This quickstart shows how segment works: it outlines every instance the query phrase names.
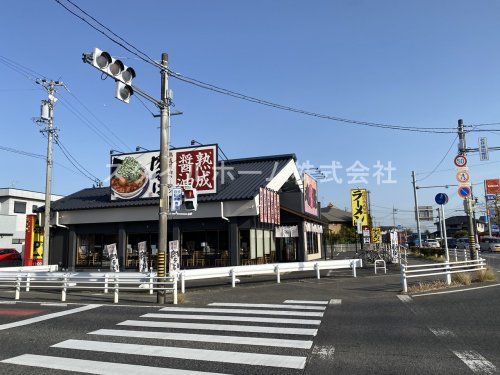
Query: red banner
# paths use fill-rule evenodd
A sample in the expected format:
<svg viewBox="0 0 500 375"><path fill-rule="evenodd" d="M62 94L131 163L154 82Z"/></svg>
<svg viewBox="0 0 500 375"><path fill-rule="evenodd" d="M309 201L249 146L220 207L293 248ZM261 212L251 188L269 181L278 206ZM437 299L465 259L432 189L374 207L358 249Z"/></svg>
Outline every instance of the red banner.
<svg viewBox="0 0 500 375"><path fill-rule="evenodd" d="M500 194L500 179L487 179L489 180L485 180L485 190L486 194Z"/></svg>

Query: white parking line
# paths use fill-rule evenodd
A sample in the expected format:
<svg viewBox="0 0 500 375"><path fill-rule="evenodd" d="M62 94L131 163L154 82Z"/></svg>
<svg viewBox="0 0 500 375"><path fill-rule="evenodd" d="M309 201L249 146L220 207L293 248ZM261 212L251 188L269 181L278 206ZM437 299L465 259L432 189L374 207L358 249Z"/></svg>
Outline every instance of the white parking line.
<svg viewBox="0 0 500 375"><path fill-rule="evenodd" d="M16 304L16 301L0 301L0 304Z"/></svg>
<svg viewBox="0 0 500 375"><path fill-rule="evenodd" d="M410 303L412 302L412 298L410 296L406 295L397 295L398 298L404 303Z"/></svg>
<svg viewBox="0 0 500 375"><path fill-rule="evenodd" d="M329 304L334 305L340 305L342 301L341 299L331 299L329 302Z"/></svg>
<svg viewBox="0 0 500 375"><path fill-rule="evenodd" d="M287 304L303 304L322 305L327 305L328 303L328 301L320 301L302 300L285 300L284 303Z"/></svg>
<svg viewBox="0 0 500 375"><path fill-rule="evenodd" d="M246 345L260 346L281 347L304 349L311 349L313 341L303 340L279 339L256 337L229 336L219 335L213 335L191 334L175 332L142 331L103 329L88 333L94 335L109 336L126 337L143 338L167 340L187 341L194 342L205 342L229 344Z"/></svg>
<svg viewBox="0 0 500 375"><path fill-rule="evenodd" d="M316 336L317 332L317 329L296 328L280 327L258 326L230 325L211 324L193 323L164 322L150 321L128 320L117 324L121 326L151 327L158 328L170 328L196 330L209 330L235 332L254 332L263 333L282 334L297 335Z"/></svg>
<svg viewBox="0 0 500 375"><path fill-rule="evenodd" d="M315 310L324 311L327 307L319 306L310 306L294 305L288 304L290 305L278 304L263 304L241 303L219 303L218 302L207 304L210 306L234 307L247 307L270 308L292 309L303 310Z"/></svg>
<svg viewBox="0 0 500 375"><path fill-rule="evenodd" d="M226 313L233 314L256 315L282 315L291 316L314 317L322 317L324 313L322 312L296 311L263 310L240 309L208 308L200 308L178 307L165 307L159 310L161 311L172 312L189 312L212 313Z"/></svg>
<svg viewBox="0 0 500 375"><path fill-rule="evenodd" d="M67 303L40 303L41 306L51 306L66 307L67 305Z"/></svg>
<svg viewBox="0 0 500 375"><path fill-rule="evenodd" d="M411 295L413 297L431 296L434 295L446 294L464 292L481 289L495 287L500 286L500 282L496 284L488 285L476 287L471 287L464 289L454 290L435 292Z"/></svg>
<svg viewBox="0 0 500 375"><path fill-rule="evenodd" d="M215 315L180 314L171 314L149 313L148 314L142 315L141 318L153 318L170 319L193 320L205 320L228 321L237 321L250 322L267 323L286 324L309 325L320 325L322 320L302 319L272 318L249 316L237 316Z"/></svg>
<svg viewBox="0 0 500 375"><path fill-rule="evenodd" d="M443 328L430 328L429 326L429 329L435 336L440 337L455 337L456 335L450 330Z"/></svg>
<svg viewBox="0 0 500 375"><path fill-rule="evenodd" d="M306 357L300 356L277 355L254 353L224 351L214 350L196 349L181 347L171 347L131 344L108 342L81 340L66 340L51 347L60 348L103 352L149 356L155 357L176 358L191 360L243 364L259 366L280 367L284 368L301 369L305 368Z"/></svg>
<svg viewBox="0 0 500 375"><path fill-rule="evenodd" d="M0 330L5 330L11 328L28 325L31 324L36 323L47 320L57 318L63 316L69 315L86 311L100 307L102 305L87 305L81 307L69 310L61 311L31 318L10 323L0 325Z"/></svg>
<svg viewBox="0 0 500 375"><path fill-rule="evenodd" d="M494 365L479 353L475 351L453 351L453 353L465 363L469 367L471 371L477 374L492 374L496 373L497 369L495 365Z"/></svg>
<svg viewBox="0 0 500 375"><path fill-rule="evenodd" d="M103 362L88 360L47 356L25 354L20 356L0 361L4 363L51 369L93 374L108 375L138 374L145 375L225 375L220 373L204 372L166 368L162 368L146 366L107 362Z"/></svg>

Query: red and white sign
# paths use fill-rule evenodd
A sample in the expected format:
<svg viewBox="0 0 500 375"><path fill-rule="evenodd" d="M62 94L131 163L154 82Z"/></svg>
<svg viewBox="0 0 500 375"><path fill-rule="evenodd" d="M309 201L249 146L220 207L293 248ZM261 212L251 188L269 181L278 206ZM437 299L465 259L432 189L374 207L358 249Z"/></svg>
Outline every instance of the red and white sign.
<svg viewBox="0 0 500 375"><path fill-rule="evenodd" d="M197 190L198 194L216 193L216 177L217 155L217 145L202 146L191 148L172 150L171 169L174 172L172 177L176 186L190 186Z"/></svg>
<svg viewBox="0 0 500 375"><path fill-rule="evenodd" d="M279 195L275 191L265 188L261 187L259 193L259 222L280 225L280 206Z"/></svg>
<svg viewBox="0 0 500 375"><path fill-rule="evenodd" d="M467 157L464 155L459 154L454 158L454 162L455 166L460 167L465 167L467 164Z"/></svg>
<svg viewBox="0 0 500 375"><path fill-rule="evenodd" d="M486 194L500 194L500 178L496 178L498 179L491 179L485 180L485 188Z"/></svg>
<svg viewBox="0 0 500 375"><path fill-rule="evenodd" d="M466 170L459 170L456 175L456 178L459 183L468 183L470 180L470 175L468 171Z"/></svg>

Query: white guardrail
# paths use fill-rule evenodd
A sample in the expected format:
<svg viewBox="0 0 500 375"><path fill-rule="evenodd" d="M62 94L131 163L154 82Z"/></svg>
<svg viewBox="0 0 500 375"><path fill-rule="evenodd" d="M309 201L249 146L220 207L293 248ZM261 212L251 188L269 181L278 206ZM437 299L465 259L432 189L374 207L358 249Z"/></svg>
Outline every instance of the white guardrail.
<svg viewBox="0 0 500 375"><path fill-rule="evenodd" d="M290 272L309 271L316 270L316 277L320 279L320 270L345 269L352 268L353 277L356 277L356 267L362 267L362 259L348 259L344 260L313 261L305 262L283 263L226 267L197 269L183 270L179 271L179 277L181 285L181 292L184 293L186 281L191 280L197 280L215 278L231 277L231 283L233 288L236 286L237 276L259 275L270 274L276 274L277 283L280 283L281 274Z"/></svg>
<svg viewBox="0 0 500 375"><path fill-rule="evenodd" d="M57 272L58 270L58 265L49 265L47 266L30 266L8 267L0 267L0 274L3 272Z"/></svg>
<svg viewBox="0 0 500 375"><path fill-rule="evenodd" d="M403 291L407 292L408 288L407 283L407 279L412 278L434 276L446 276L447 285L451 284L451 274L463 272L472 272L486 269L486 263L485 259L481 258L480 259L454 262L413 265L401 264L401 280L403 287Z"/></svg>
<svg viewBox="0 0 500 375"><path fill-rule="evenodd" d="M50 289L61 290L61 301L65 303L67 294L71 290L101 290L105 295L112 289L114 296L114 303L119 303L119 291L142 291L147 290L151 295L155 291L168 291L172 292L173 298L173 303L177 305L177 278L171 277L159 278L153 273L146 274L140 273L91 273L87 272L77 273L49 272L0 272L0 288L15 288L15 299L20 300L21 289L28 292L32 289L48 290Z"/></svg>

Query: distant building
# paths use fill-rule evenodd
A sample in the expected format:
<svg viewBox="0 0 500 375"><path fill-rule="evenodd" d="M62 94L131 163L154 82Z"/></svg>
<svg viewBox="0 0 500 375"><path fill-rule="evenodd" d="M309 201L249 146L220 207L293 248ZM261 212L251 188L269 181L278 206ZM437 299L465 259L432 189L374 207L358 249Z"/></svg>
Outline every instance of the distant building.
<svg viewBox="0 0 500 375"><path fill-rule="evenodd" d="M468 231L468 225L469 221L468 216L464 215L462 216L453 216L446 219L446 231L448 237L452 237L459 231ZM487 228L485 221L481 218L476 219L476 224L477 232L480 236L485 233ZM439 222L436 222L437 231L435 233L437 236L442 237L440 233L440 226Z"/></svg>
<svg viewBox="0 0 500 375"><path fill-rule="evenodd" d="M328 228L331 234L339 234L342 225L347 225L352 227L352 216L351 212L343 210L335 206L331 203L329 203L328 206L321 209L321 215L324 220L328 222Z"/></svg>
<svg viewBox="0 0 500 375"><path fill-rule="evenodd" d="M26 223L26 215L36 213L36 209L44 205L45 201L45 194L43 193L13 188L0 188L0 248L14 248L21 253L24 244ZM52 195L50 200L54 201L63 197L56 195Z"/></svg>

